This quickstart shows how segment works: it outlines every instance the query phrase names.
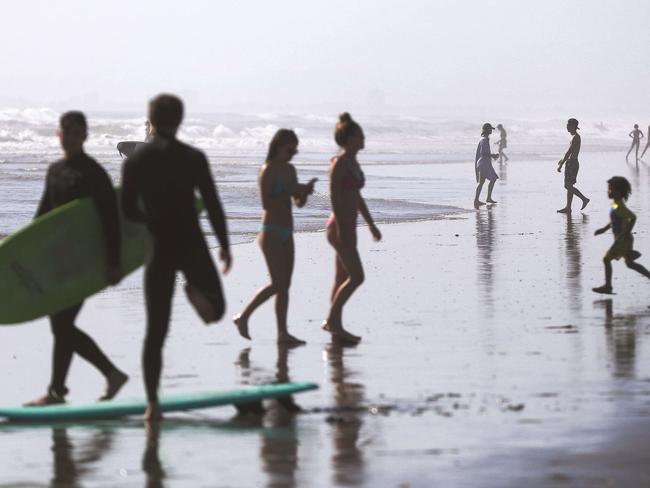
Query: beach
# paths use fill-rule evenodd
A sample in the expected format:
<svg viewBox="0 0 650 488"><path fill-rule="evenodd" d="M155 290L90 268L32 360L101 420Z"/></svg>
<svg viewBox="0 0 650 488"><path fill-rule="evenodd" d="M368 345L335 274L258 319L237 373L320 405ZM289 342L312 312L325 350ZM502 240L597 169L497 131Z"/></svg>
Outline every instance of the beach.
<svg viewBox="0 0 650 488"><path fill-rule="evenodd" d="M230 319L268 278L258 245L245 234L233 248L233 270L223 280L228 305L225 320L208 328L201 324L177 284L170 336L166 339L162 394L226 389L279 381L314 381L321 389L294 397L304 412L293 416L272 404L264 417L237 418L230 407L170 415L158 430L147 429L140 420L37 426L0 424L0 485L5 486L470 486L599 486L636 487L650 485L650 281L614 262L614 296L595 295L590 289L603 283L602 257L612 240L611 234L595 237L592 232L609 221L605 179L616 174L627 177L633 185L629 206L638 215L634 246L643 254L639 262L650 265L650 166L627 165L619 152L584 151L576 186L592 200L587 208L568 217L554 212L565 204L561 176L555 172L557 158L513 159L496 170L502 176L493 193L498 204L476 211L471 208L474 184L471 163L424 165L397 162L365 166L370 211L374 200L393 198L448 209L426 219L380 219L384 240L374 243L366 227L359 226L359 246L367 278L343 311L345 327L364 338L356 348L333 346L319 325L325 317L333 278L333 254L321 230L296 233L296 263L290 298L289 328L308 344L290 351L277 346L272 302L265 305L250 319L251 342L239 337ZM119 396L127 398L143 397L140 355L145 320L140 272L87 301L78 321L131 378ZM7 353L0 357L3 404L17 405L42 393L48 381L51 338L46 319L2 330ZM77 357L68 378L69 402L93 401L102 391L102 377ZM310 177L310 166L298 166L302 179ZM316 200L327 196L317 188Z"/></svg>

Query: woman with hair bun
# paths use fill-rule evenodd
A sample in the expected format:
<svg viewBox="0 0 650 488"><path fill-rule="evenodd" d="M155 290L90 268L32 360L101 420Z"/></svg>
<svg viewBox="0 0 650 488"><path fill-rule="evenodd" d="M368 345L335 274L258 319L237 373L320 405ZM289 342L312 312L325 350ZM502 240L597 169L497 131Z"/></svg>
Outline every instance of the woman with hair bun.
<svg viewBox="0 0 650 488"><path fill-rule="evenodd" d="M333 342L357 344L362 338L352 334L344 329L342 321L342 309L352 294L364 282L364 273L357 247L357 217L360 212L377 242L381 239L381 233L374 223L360 191L366 180L357 159L357 153L364 148L364 132L347 112L340 115L335 131L335 139L342 151L339 155L332 158L330 165L330 193L332 205L332 212L327 224L327 239L336 252L336 275L331 297L331 305L327 319L323 322L322 327L332 335Z"/></svg>
<svg viewBox="0 0 650 488"><path fill-rule="evenodd" d="M253 311L272 296L276 296L275 310L277 319L278 343L295 346L306 343L288 333L287 318L289 291L294 263L294 244L293 237L292 198L298 207L304 206L308 197L314 191L315 178L304 184L298 183L296 169L290 162L293 156L297 154L298 138L293 130L280 129L275 134L269 146L267 158L260 171L259 182L263 210L262 221L258 240L266 261L272 282L261 288L242 312L233 319L241 336L249 340L248 320Z"/></svg>

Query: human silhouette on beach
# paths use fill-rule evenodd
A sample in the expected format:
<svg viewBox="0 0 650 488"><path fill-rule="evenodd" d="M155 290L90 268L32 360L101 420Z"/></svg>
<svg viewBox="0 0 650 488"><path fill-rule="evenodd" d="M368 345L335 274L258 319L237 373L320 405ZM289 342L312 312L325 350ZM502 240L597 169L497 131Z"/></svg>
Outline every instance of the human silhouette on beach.
<svg viewBox="0 0 650 488"><path fill-rule="evenodd" d="M646 134L647 135L646 140L646 145L639 159L643 158L644 155L650 146L650 124L648 127L648 130Z"/></svg>
<svg viewBox="0 0 650 488"><path fill-rule="evenodd" d="M210 223L221 245L220 258L224 263L224 274L230 269L231 260L226 220L213 180L207 159L203 153L179 141L176 134L183 117L183 103L174 95L160 94L149 103L149 117L155 132L153 141L137 151L124 162L122 170L122 208L127 219L146 224L152 239L152 248L146 263L144 285L147 314L147 327L143 353L144 375L148 404L145 419L154 420L161 418L158 400L158 389L162 365L162 350L168 330L177 271L182 271L187 281L185 289L188 298L206 323L217 321L224 315L225 303L219 277L201 229L196 209L195 190L199 191L206 209Z"/></svg>
<svg viewBox="0 0 650 488"><path fill-rule="evenodd" d="M106 276L110 284L117 284L121 279L120 228L116 195L109 176L101 166L84 152L83 145L87 138L87 123L83 112L71 111L61 115L58 134L65 157L49 166L47 173L44 192L35 217L41 216L73 200L88 197L92 199L96 207L106 246ZM97 368L106 377L106 389L100 400L112 399L129 378L116 367L100 349L91 337L76 327L75 321L83 305L83 301L78 304L50 315L51 330L54 336L51 381L45 395L27 404L27 406L40 406L65 402L65 396L68 392L65 381L75 352Z"/></svg>
<svg viewBox="0 0 650 488"><path fill-rule="evenodd" d="M629 133L629 137L632 138L632 143L626 155L626 162L628 159L629 155L634 148L635 150L635 159L638 163L639 157L640 140L645 136L639 128L638 124L634 124L634 129ZM642 155L642 157L645 152L645 150Z"/></svg>
<svg viewBox="0 0 650 488"><path fill-rule="evenodd" d="M290 287L294 264L294 254L292 199L298 207L303 207L309 195L313 193L316 178L305 184L298 183L296 168L289 162L298 151L298 139L294 131L286 129L280 129L273 138L270 144L267 158L261 169L259 176L259 184L263 209L262 222L258 241L265 258L272 282L261 288L242 312L233 319L241 336L250 340L248 321L251 314L263 303L274 295L276 296L275 308L278 332L277 342L293 346L306 343L287 332L287 313Z"/></svg>
<svg viewBox="0 0 650 488"><path fill-rule="evenodd" d="M486 179L490 181L488 186L487 203L498 203L492 199L492 192L498 176L495 171L492 165L492 159L496 159L500 156L497 154L491 154L489 138L494 129L490 123L486 123L482 125L481 139L478 144L475 157L475 171L477 184L474 203L474 208L477 209L486 203L480 201L480 194Z"/></svg>
<svg viewBox="0 0 650 488"><path fill-rule="evenodd" d="M574 186L577 180L577 176L579 169L579 164L578 157L581 146L581 136L577 133L579 124L578 120L574 118L570 118L567 123L567 130L572 136L570 145L564 157L559 161L557 171L561 174L562 166L566 163L564 179L564 187L567 191L566 204L564 208L557 210L558 213L570 213L572 201L574 195L578 196L582 201L581 211L589 204L590 199L586 197Z"/></svg>
<svg viewBox="0 0 650 488"><path fill-rule="evenodd" d="M627 267L649 278L650 272L643 266L634 261L642 255L633 249L634 240L632 230L636 222L636 215L629 210L625 204L631 193L631 187L629 181L623 177L615 176L608 180L608 197L613 200L610 211L610 223L595 231L595 235L600 235L611 228L614 235L614 242L603 258L605 269L605 284L599 287L593 288L593 292L608 294L613 293L612 282L612 270L611 261L623 258Z"/></svg>
<svg viewBox="0 0 650 488"><path fill-rule="evenodd" d="M497 124L497 129L499 130L500 136L499 140L497 142L498 149L499 163L507 162L509 159L503 150L507 147L507 133L505 129L502 124Z"/></svg>
<svg viewBox="0 0 650 488"><path fill-rule="evenodd" d="M330 195L332 206L332 213L328 219L326 232L328 241L336 251L336 271L334 284L331 296L331 306L327 318L322 324L322 328L330 333L334 342L357 344L362 338L352 334L344 329L342 319L342 309L353 293L364 282L364 272L357 246L357 220L359 212L363 216L374 239L378 242L382 237L372 218L360 191L365 183L365 178L357 158L357 153L365 147L365 137L361 127L347 112L340 115L335 130L335 139L342 152L330 161Z"/></svg>

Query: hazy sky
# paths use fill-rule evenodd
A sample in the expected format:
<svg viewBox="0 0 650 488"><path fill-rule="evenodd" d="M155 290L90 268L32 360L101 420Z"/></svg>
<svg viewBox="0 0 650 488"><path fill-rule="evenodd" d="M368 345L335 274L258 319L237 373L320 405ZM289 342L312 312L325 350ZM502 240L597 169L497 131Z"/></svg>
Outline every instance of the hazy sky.
<svg viewBox="0 0 650 488"><path fill-rule="evenodd" d="M23 0L2 2L0 107L48 106L58 108L143 110L147 99L161 90L180 93L193 111L238 109L257 110L328 110L355 109L404 112L483 113L496 110L505 115L568 113L627 113L650 117L650 97L645 88L650 81L650 0L469 1L455 0L302 0L162 1Z"/></svg>

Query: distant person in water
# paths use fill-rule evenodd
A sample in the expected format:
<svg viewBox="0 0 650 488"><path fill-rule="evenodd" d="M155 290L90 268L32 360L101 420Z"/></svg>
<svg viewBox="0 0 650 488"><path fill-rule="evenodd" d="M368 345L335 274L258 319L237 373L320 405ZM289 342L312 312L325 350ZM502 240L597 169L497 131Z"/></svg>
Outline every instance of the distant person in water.
<svg viewBox="0 0 650 488"><path fill-rule="evenodd" d="M92 199L96 208L104 236L106 259L106 275L109 283L116 284L121 280L120 230L116 195L110 178L104 169L93 159L84 152L83 145L87 137L87 122L83 113L72 111L63 114L60 119L60 127L58 133L65 157L49 166L47 173L44 192L36 214L38 217L76 199L88 197ZM75 320L83 305L83 302L49 316L54 339L51 381L46 394L42 397L27 404L29 406L37 406L64 403L67 392L66 379L74 353L82 357L98 369L106 377L106 390L99 400L108 400L114 397L128 379L127 375L118 369L99 348L92 338L76 327Z"/></svg>
<svg viewBox="0 0 650 488"><path fill-rule="evenodd" d="M374 239L378 242L382 237L371 216L360 190L364 187L365 178L357 158L357 153L365 147L365 137L361 127L348 113L342 113L335 129L335 141L343 151L330 160L330 195L332 206L332 213L328 219L326 232L328 240L336 252L336 269L335 280L331 296L331 305L327 319L322 323L322 328L330 333L334 342L353 345L360 341L361 337L352 334L343 328L342 313L343 307L354 292L364 282L364 272L357 246L357 220L359 212L363 216Z"/></svg>
<svg viewBox="0 0 650 488"><path fill-rule="evenodd" d="M499 130L500 136L499 141L497 141L499 161L501 164L505 159L506 163L509 159L503 150L507 147L507 133L505 129L502 124L498 124L497 129Z"/></svg>
<svg viewBox="0 0 650 488"><path fill-rule="evenodd" d="M640 140L645 136L639 128L638 124L634 124L634 129L629 133L629 137L632 138L632 143L630 148L626 156L626 162L628 159L629 155L634 148L635 150L635 159L638 163L639 157ZM645 153L645 149L642 155Z"/></svg>
<svg viewBox="0 0 650 488"><path fill-rule="evenodd" d="M492 199L492 194L494 186L498 177L492 165L492 159L496 159L500 156L497 154L491 154L489 137L495 128L488 122L482 125L481 139L478 144L475 157L475 170L477 185L475 194L474 207L477 209L486 203L480 201L480 194L486 179L490 181L488 186L487 203L498 203Z"/></svg>
<svg viewBox="0 0 650 488"><path fill-rule="evenodd" d="M143 352L144 378L148 403L145 419L156 420L162 418L157 395L162 367L162 350L168 331L177 271L182 271L187 281L185 288L188 297L205 323L217 321L224 315L225 303L219 277L201 229L196 209L195 190L199 191L204 203L210 223L221 246L220 257L224 264L224 274L230 269L231 259L225 216L216 190L207 159L203 153L179 141L176 134L183 117L183 103L174 95L160 94L149 103L149 118L154 129L154 137L151 143L138 150L124 162L122 172L122 208L127 219L146 224L152 239L152 247L145 266L144 287L147 315L147 326Z"/></svg>
<svg viewBox="0 0 650 488"><path fill-rule="evenodd" d="M579 122L574 118L570 118L567 123L567 130L572 136L569 148L563 158L559 161L557 170L560 174L562 171L562 167L566 162L564 178L564 187L567 191L566 203L565 207L556 211L559 213L570 213L572 201L574 195L578 197L582 200L581 211L589 204L590 199L586 197L574 186L577 180L577 176L579 169L579 163L578 158L581 146L581 136L577 133Z"/></svg>
<svg viewBox="0 0 650 488"><path fill-rule="evenodd" d="M647 140L646 145L640 157L641 158L643 158L644 155L650 146L650 126L649 124L648 128L646 140Z"/></svg>
<svg viewBox="0 0 650 488"><path fill-rule="evenodd" d="M633 249L634 239L632 233L636 220L635 214L630 211L625 204L631 192L630 183L624 177L616 176L608 180L608 197L613 200L610 211L610 223L595 231L595 235L602 234L611 228L614 235L614 243L604 256L605 276L605 285L593 289L594 292L608 294L612 294L612 270L611 261L623 258L627 267L634 270L650 279L650 272L643 266L634 261L642 255Z"/></svg>
<svg viewBox="0 0 650 488"><path fill-rule="evenodd" d="M151 122L147 119L145 122L145 138L143 142L148 143L153 141L154 133L153 128Z"/></svg>
<svg viewBox="0 0 650 488"><path fill-rule="evenodd" d="M308 197L314 190L315 178L305 185L298 182L296 168L289 162L298 151L298 139L294 131L286 129L279 129L270 144L266 160L261 169L258 179L263 209L262 220L258 241L264 255L271 279L271 283L261 288L242 312L233 319L240 334L245 338L250 339L248 323L251 314L263 303L274 295L276 299L275 306L278 334L277 341L292 347L306 343L288 332L287 317L289 293L294 263L294 244L293 235L292 198L298 207L304 207Z"/></svg>

